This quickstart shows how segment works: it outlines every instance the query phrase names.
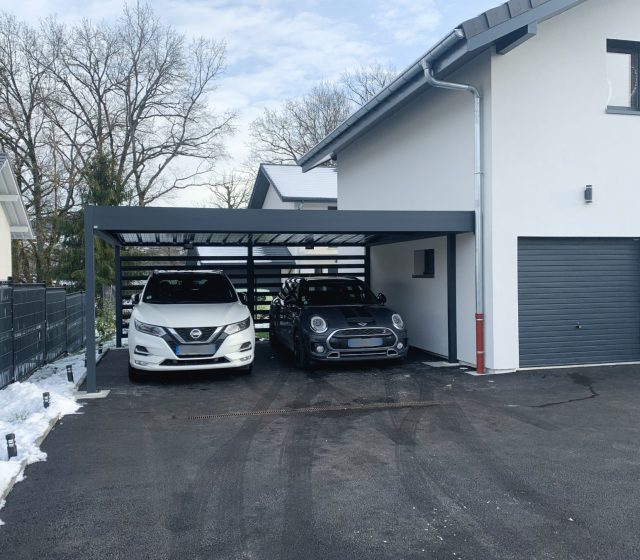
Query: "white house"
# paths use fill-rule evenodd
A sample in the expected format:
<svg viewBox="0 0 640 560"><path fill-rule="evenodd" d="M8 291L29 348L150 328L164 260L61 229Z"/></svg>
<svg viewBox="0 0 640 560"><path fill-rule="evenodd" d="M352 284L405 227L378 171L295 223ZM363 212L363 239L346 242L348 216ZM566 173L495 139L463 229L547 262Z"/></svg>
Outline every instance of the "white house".
<svg viewBox="0 0 640 560"><path fill-rule="evenodd" d="M11 239L33 239L33 235L21 197L20 192L6 155L0 152L0 281L6 281L12 274Z"/></svg>
<svg viewBox="0 0 640 560"><path fill-rule="evenodd" d="M458 358L472 365L484 356L488 372L504 372L530 367L601 363L640 362L640 98L638 79L640 52L640 3L636 0L513 0L462 24L408 68L396 80L298 161L306 171L330 157L337 161L339 209L404 210L476 210L476 234L458 235L455 241ZM373 289L383 291L406 318L414 345L436 354L447 355L446 238L442 236L428 240L371 248ZM481 117L476 129L473 100L478 99Z"/></svg>

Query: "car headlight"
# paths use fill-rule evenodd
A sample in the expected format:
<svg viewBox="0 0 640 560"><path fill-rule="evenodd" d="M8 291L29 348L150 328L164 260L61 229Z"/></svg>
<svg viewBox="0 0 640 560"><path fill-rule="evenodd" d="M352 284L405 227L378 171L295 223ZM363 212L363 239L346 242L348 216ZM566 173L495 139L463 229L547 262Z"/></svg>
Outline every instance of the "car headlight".
<svg viewBox="0 0 640 560"><path fill-rule="evenodd" d="M394 326L397 330L404 330L404 323L402 318L399 314L395 313L394 313L391 318Z"/></svg>
<svg viewBox="0 0 640 560"><path fill-rule="evenodd" d="M165 329L159 326L152 325L141 322L142 321L134 320L135 329L140 332L151 335L161 337L165 335L166 333Z"/></svg>
<svg viewBox="0 0 640 560"><path fill-rule="evenodd" d="M318 316L313 316L310 321L310 325L312 330L317 333L322 333L326 332L328 328L326 321L322 317Z"/></svg>
<svg viewBox="0 0 640 560"><path fill-rule="evenodd" d="M228 335L234 334L240 332L249 328L250 324L250 317L247 317L245 320L235 323L229 325L225 327L224 332Z"/></svg>

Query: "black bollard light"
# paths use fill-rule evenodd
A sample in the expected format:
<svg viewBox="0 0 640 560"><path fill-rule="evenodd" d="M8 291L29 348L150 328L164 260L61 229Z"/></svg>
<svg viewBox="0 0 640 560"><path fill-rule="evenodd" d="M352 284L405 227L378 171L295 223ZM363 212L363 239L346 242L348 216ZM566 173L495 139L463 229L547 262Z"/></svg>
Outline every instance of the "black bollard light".
<svg viewBox="0 0 640 560"><path fill-rule="evenodd" d="M8 459L11 459L13 457L17 457L17 447L15 439L15 434L11 433L6 435L7 447Z"/></svg>
<svg viewBox="0 0 640 560"><path fill-rule="evenodd" d="M44 392L43 395L43 404L44 408L48 408L50 405L50 393L48 392Z"/></svg>
<svg viewBox="0 0 640 560"><path fill-rule="evenodd" d="M99 343L98 348L98 353L101 354L103 353L103 343Z"/></svg>
<svg viewBox="0 0 640 560"><path fill-rule="evenodd" d="M73 372L73 368L72 364L70 364L66 366L67 378L69 382L73 382L74 380Z"/></svg>

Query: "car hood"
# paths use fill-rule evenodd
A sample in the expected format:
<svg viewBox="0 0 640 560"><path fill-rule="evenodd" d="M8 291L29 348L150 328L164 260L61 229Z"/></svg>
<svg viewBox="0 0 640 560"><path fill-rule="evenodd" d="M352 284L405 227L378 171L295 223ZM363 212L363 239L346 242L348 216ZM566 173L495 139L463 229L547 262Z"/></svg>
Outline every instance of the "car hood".
<svg viewBox="0 0 640 560"><path fill-rule="evenodd" d="M392 326L391 316L395 312L391 309L377 304L371 305L337 306L311 306L303 308L305 315L309 318L314 315L318 315L322 317L327 321L329 328L348 328L371 327L375 326L380 327L387 327Z"/></svg>
<svg viewBox="0 0 640 560"><path fill-rule="evenodd" d="M140 321L154 325L175 328L204 327L214 327L226 325L244 320L249 314L248 308L239 302L220 304L158 304L140 303L134 309L134 317Z"/></svg>

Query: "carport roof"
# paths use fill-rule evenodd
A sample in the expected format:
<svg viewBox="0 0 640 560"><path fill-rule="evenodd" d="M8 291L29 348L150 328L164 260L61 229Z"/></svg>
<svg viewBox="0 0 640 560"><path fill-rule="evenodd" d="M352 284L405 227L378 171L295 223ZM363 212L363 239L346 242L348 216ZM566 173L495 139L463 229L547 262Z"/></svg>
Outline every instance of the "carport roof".
<svg viewBox="0 0 640 560"><path fill-rule="evenodd" d="M337 211L238 209L141 207L108 207L88 206L85 211L86 224L96 235L116 246L241 246L245 245L264 246L342 246L364 246L392 243L453 233L473 232L475 214L471 211Z"/></svg>

